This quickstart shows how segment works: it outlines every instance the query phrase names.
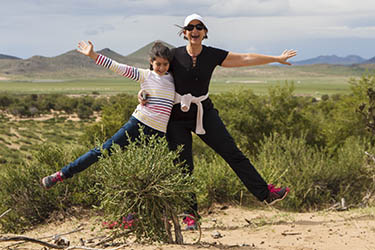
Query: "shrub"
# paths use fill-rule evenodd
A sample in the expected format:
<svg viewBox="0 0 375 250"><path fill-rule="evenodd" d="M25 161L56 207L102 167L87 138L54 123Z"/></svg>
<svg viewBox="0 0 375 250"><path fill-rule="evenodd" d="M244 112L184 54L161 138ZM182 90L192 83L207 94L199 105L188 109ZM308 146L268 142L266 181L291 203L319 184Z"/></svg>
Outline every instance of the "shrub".
<svg viewBox="0 0 375 250"><path fill-rule="evenodd" d="M109 101L109 104L103 107L102 115L102 119L100 121L85 129L85 133L82 137L82 141L89 144L93 144L97 140L101 141L105 141L118 131L121 126L127 121L135 109L137 105L137 99L133 96L123 94L111 97Z"/></svg>
<svg viewBox="0 0 375 250"><path fill-rule="evenodd" d="M134 214L136 219L134 226L132 228L138 240L165 241L168 239L163 222L164 213L177 215L185 210L189 205L191 201L191 194L193 190L192 176L182 174L182 165L176 165L172 162L178 157L178 152L171 152L168 148L165 138L148 137L141 134L140 139L129 144L123 152L118 145L115 145L113 152L109 158L106 154L100 161L96 173L100 180L95 187L94 191L101 202L99 209L104 212L106 217L111 220L117 220L130 214Z"/></svg>
<svg viewBox="0 0 375 250"><path fill-rule="evenodd" d="M331 155L314 147L307 145L304 137L297 138L289 137L282 135L275 134L265 139L265 140L260 146L260 153L256 161L256 165L264 178L269 182L289 186L292 190L287 199L279 204L284 207L299 211L307 210L317 208L323 208L335 202L340 201L341 198L345 198L348 204L357 205L361 202L362 198L371 191L375 191L373 180L375 175L375 169L367 166L364 152L367 150L373 151L374 149L367 143L356 137L348 138L344 145L338 149L337 155Z"/></svg>
<svg viewBox="0 0 375 250"><path fill-rule="evenodd" d="M286 200L280 203L283 207L298 210L303 210L319 206L329 201L331 195L330 190L326 188L326 181L328 173L325 171L329 165L329 160L324 153L320 153L316 148L307 145L304 135L301 138L289 137L275 133L265 139L260 145L259 154L255 162L259 172L268 183L273 183L279 186L288 186L292 189Z"/></svg>
<svg viewBox="0 0 375 250"><path fill-rule="evenodd" d="M78 104L77 109L77 114L80 119L86 119L90 118L90 117L93 113L92 109L88 106L83 103L79 103L81 104Z"/></svg>
<svg viewBox="0 0 375 250"><path fill-rule="evenodd" d="M0 106L1 108L5 108L11 105L14 101L8 94L1 94L0 97Z"/></svg>
<svg viewBox="0 0 375 250"><path fill-rule="evenodd" d="M219 155L215 154L211 156L209 162L205 158L207 157L197 157L194 159L195 165L194 170L194 174L197 198L200 209L209 207L216 202L220 203L235 202L243 204L244 200L241 194L245 194L247 198L252 197L235 173L223 159Z"/></svg>
<svg viewBox="0 0 375 250"><path fill-rule="evenodd" d="M44 221L53 212L57 210L62 211L66 211L72 206L78 205L88 207L96 203L96 197L87 192L96 181L95 175L92 175L92 170L88 169L71 180L65 180L63 184L59 184L49 190L44 190L40 185L41 178L59 170L66 164L84 152L85 148L78 148L64 147L51 144L45 144L33 156L32 161L27 161L12 167L4 167L0 173L0 201L0 211L4 211L10 208L13 210L6 216L0 219L0 224L3 231L10 232L19 232L25 228Z"/></svg>

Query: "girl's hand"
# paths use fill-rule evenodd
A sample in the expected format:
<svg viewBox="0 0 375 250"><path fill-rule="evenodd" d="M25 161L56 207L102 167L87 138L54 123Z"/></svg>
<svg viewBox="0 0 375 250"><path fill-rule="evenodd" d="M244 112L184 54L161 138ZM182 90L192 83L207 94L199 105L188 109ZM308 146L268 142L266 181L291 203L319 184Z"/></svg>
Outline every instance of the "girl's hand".
<svg viewBox="0 0 375 250"><path fill-rule="evenodd" d="M145 91L141 89L138 93L138 95L137 95L139 103L143 106L145 106L146 105L148 101L147 98L149 94Z"/></svg>
<svg viewBox="0 0 375 250"><path fill-rule="evenodd" d="M91 41L88 41L88 45L85 41L81 41L78 43L78 47L77 51L82 54L90 57L94 60L96 60L98 54L95 51L94 53L93 45Z"/></svg>
<svg viewBox="0 0 375 250"><path fill-rule="evenodd" d="M279 56L278 57L278 62L282 64L291 65L291 63L287 62L288 59L297 55L297 51L293 50L286 50Z"/></svg>

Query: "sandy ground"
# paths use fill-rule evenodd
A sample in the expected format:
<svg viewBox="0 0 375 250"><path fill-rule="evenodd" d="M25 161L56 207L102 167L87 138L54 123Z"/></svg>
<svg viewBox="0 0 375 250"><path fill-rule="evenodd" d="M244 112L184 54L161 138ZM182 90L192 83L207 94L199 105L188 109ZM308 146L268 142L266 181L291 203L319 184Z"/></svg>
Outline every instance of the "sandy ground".
<svg viewBox="0 0 375 250"><path fill-rule="evenodd" d="M375 249L375 208L357 209L339 212L335 211L328 211L308 213L294 213L281 211L274 208L266 208L262 210L255 210L238 207L217 206L209 211L202 215L202 236L199 244L194 243L199 236L199 231L183 231L185 245L164 244L158 243L150 245L143 245L135 243L129 238L120 249L147 250L163 250L222 249L253 249L306 250L315 249L366 250ZM77 228L82 228L81 231L62 236L70 241L71 246L81 246L80 239L98 241L97 237L108 235L110 231L101 229L100 222L101 218L87 213L81 218L71 217L48 223L24 233L23 235L35 238L44 238L44 241L50 241L53 235L70 232ZM41 245L30 243L19 245L18 249L42 249ZM0 248L8 246L16 242L1 242ZM114 249L114 246L110 246L106 249ZM17 249L13 246L9 249Z"/></svg>

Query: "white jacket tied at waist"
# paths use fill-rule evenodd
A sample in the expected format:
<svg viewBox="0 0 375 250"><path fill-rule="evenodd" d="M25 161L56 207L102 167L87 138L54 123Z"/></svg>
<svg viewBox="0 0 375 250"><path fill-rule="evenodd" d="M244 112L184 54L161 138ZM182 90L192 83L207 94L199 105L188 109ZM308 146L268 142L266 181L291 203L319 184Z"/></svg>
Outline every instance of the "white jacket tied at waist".
<svg viewBox="0 0 375 250"><path fill-rule="evenodd" d="M196 134L204 134L206 133L203 127L203 108L202 101L206 100L208 98L209 94L207 93L206 95L198 97L195 97L190 94L181 95L176 92L175 95L174 104L182 103L181 104L181 110L184 112L188 112L190 108L191 103L195 103L197 106L197 108L196 131L195 129Z"/></svg>

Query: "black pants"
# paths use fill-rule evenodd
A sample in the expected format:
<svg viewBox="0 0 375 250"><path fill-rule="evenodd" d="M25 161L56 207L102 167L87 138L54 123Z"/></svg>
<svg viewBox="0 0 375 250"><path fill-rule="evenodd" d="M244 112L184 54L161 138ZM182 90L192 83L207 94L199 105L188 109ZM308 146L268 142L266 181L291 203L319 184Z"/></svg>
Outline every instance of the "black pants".
<svg viewBox="0 0 375 250"><path fill-rule="evenodd" d="M203 122L203 126L206 132L204 135L199 135L200 138L226 161L234 171L249 191L261 201L265 200L269 193L266 183L251 163L238 148L235 143L234 140L227 130L220 117L219 117L217 109L211 109L207 110L204 110ZM183 150L180 154L180 160L185 161L188 166L188 171L192 172L194 168L192 152L192 136L191 132L195 132L196 120L191 120L189 121L169 121L167 132L167 138L170 148L173 150L177 149L177 145L184 145ZM192 209L197 212L198 206L195 198L195 204L192 204Z"/></svg>

